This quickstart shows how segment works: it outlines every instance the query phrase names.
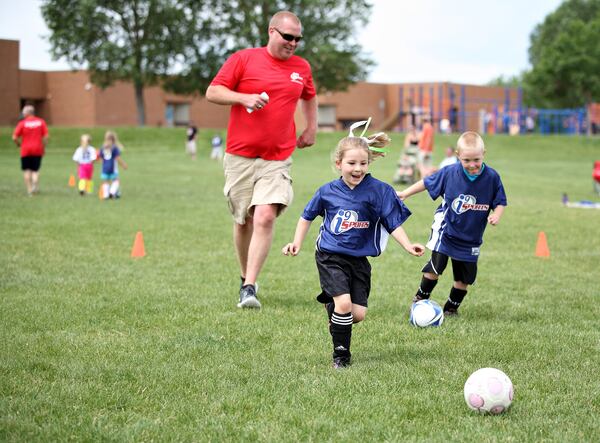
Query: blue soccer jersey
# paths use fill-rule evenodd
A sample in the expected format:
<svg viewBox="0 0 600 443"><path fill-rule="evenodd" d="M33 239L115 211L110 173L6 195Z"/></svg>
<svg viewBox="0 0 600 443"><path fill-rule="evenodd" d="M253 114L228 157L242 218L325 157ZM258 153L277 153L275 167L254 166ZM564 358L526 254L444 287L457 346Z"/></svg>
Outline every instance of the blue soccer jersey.
<svg viewBox="0 0 600 443"><path fill-rule="evenodd" d="M389 235L409 217L411 213L397 196L393 188L367 174L361 182L353 189L349 188L341 178L328 183L320 187L305 208L301 218L312 222L318 215L323 218L316 244L317 250L326 252L360 257L380 255L385 248Z"/></svg>
<svg viewBox="0 0 600 443"><path fill-rule="evenodd" d="M103 160L102 169L102 174L111 174L118 173L118 168L116 160L120 154L120 150L117 146L113 146L109 150L102 148L100 151L100 156Z"/></svg>
<svg viewBox="0 0 600 443"><path fill-rule="evenodd" d="M427 247L457 260L475 262L478 258L489 213L499 205L506 206L507 202L503 186L499 174L486 164L479 176L472 182L464 173L462 164L458 163L441 169L424 179L425 187L434 201L442 195L443 201L436 210Z"/></svg>

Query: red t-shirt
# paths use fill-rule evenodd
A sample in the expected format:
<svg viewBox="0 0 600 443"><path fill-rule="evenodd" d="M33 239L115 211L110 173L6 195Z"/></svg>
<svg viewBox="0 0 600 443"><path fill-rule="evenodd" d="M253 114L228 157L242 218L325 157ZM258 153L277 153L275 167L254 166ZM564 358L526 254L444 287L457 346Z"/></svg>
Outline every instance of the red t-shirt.
<svg viewBox="0 0 600 443"><path fill-rule="evenodd" d="M290 157L296 146L296 131L294 117L298 99L311 100L316 94L309 62L296 55L287 60L279 60L269 54L266 47L241 50L235 53L225 62L211 83L212 86L221 85L237 92L259 94L264 91L269 95L269 104L262 109L248 113L242 105L232 105L230 113L226 153L252 158L261 158L267 160L284 160Z"/></svg>
<svg viewBox="0 0 600 443"><path fill-rule="evenodd" d="M38 117L29 115L18 123L14 131L13 136L22 138L21 145L21 157L32 156L44 156L44 148L43 137L47 136L48 130L45 121Z"/></svg>

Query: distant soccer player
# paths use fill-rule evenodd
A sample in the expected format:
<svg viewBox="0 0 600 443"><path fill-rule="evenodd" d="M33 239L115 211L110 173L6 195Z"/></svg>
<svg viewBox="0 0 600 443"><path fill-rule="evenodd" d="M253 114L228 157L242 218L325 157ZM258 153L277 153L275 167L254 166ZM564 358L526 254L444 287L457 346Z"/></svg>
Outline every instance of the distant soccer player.
<svg viewBox="0 0 600 443"><path fill-rule="evenodd" d="M32 196L39 191L39 172L44 154L48 138L48 131L46 123L43 119L35 116L35 108L31 105L25 105L22 111L23 119L17 124L12 137L14 142L21 149L21 166L28 195Z"/></svg>
<svg viewBox="0 0 600 443"><path fill-rule="evenodd" d="M88 134L83 134L80 139L80 145L76 150L72 158L78 165L78 178L79 176L78 188L80 195L84 196L87 192L91 192L94 164L97 158L97 151L91 144L91 136Z"/></svg>
<svg viewBox="0 0 600 443"><path fill-rule="evenodd" d="M436 210L427 247L432 251L431 258L422 270L423 278L413 301L428 299L447 265L448 258L452 259L454 283L444 307L445 315L456 315L459 307L467 293L467 287L475 282L477 271L477 263L487 223L495 226L499 222L507 202L502 182L499 175L495 170L483 163L485 149L483 140L476 132L464 132L457 142L458 163L443 168L399 193L398 196L403 200L426 189L433 200L443 196L443 202Z"/></svg>
<svg viewBox="0 0 600 443"><path fill-rule="evenodd" d="M424 245L412 244L401 226L411 214L407 207L402 203L391 186L372 177L367 171L373 156L368 144L376 147L387 144L390 139L380 133L378 138L346 137L339 142L335 152L335 166L341 173L341 177L320 187L305 208L298 222L293 242L283 246L282 254L296 256L299 252L312 221L318 216L324 217L317 240L316 260L322 292L316 299L325 304L330 320L330 331L333 343L333 367L342 368L350 364L351 357L350 346L353 323L361 322L366 315L371 284L371 267L366 256L378 256L384 251L389 234L412 255L419 256L424 253Z"/></svg>
<svg viewBox="0 0 600 443"><path fill-rule="evenodd" d="M119 164L123 169L127 169L127 165L124 161L121 156L122 147L116 134L111 131L106 131L103 145L99 152L99 157L102 161L102 170L101 174L102 184L102 198L106 200L110 198L120 198L120 184L118 166Z"/></svg>

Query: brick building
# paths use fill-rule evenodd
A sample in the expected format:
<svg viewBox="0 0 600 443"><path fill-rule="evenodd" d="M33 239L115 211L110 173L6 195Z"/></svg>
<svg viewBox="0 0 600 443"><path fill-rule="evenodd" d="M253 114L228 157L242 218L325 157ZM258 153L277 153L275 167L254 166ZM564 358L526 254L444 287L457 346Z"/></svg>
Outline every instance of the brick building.
<svg viewBox="0 0 600 443"><path fill-rule="evenodd" d="M372 127L403 130L412 123L418 126L423 115L431 115L437 127L443 119L451 123L454 130L481 130L483 115L497 117L507 110L513 112L520 108L520 92L515 88L509 88L440 83L383 84L360 82L343 92L328 92L319 95L319 125L322 130L341 130L351 122L372 117ZM37 113L51 125L64 126L125 126L138 124L133 85L120 81L104 90L92 84L86 71L62 71L50 72L23 70L19 69L19 41L0 39L0 125L15 125L23 104L33 103ZM229 108L208 103L205 98L197 95L179 95L168 93L156 86L146 88L144 94L147 125L154 126L186 125L191 119L200 128L222 128L227 126ZM297 125L302 126L302 113L296 112Z"/></svg>

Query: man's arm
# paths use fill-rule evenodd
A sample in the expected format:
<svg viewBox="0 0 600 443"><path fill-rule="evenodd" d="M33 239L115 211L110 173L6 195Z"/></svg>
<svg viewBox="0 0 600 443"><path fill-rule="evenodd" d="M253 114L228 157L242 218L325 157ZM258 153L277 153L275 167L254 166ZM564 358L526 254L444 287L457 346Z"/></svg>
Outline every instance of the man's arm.
<svg viewBox="0 0 600 443"><path fill-rule="evenodd" d="M206 98L209 102L221 105L234 105L238 104L250 109L259 109L265 106L269 100L265 99L260 96L261 91L255 94L245 94L234 91L222 85L212 85L207 88L206 94Z"/></svg>
<svg viewBox="0 0 600 443"><path fill-rule="evenodd" d="M309 100L302 100L301 105L304 116L306 120L306 127L297 140L297 147L302 148L311 146L315 143L317 128L317 124L318 102L316 94L314 97Z"/></svg>

